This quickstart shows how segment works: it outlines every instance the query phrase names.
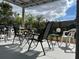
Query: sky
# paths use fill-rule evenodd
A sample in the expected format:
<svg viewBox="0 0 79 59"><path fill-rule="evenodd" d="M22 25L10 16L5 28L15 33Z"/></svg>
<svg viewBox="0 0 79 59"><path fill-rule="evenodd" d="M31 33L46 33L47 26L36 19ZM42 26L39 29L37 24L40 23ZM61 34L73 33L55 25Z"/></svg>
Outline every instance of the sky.
<svg viewBox="0 0 79 59"><path fill-rule="evenodd" d="M25 14L30 13L36 16L37 15L42 15L49 21L54 21L58 19L61 21L63 21L74 20L76 17L76 0L58 0L58 1L45 4L37 6L30 7L26 8L25 12L27 13ZM15 5L11 4L13 7L13 12L21 13L22 11L21 7L19 7ZM0 0L0 1L1 1L2 0Z"/></svg>
<svg viewBox="0 0 79 59"><path fill-rule="evenodd" d="M59 18L59 19L70 20L74 20L76 17L76 4L75 4L69 8L66 12L67 14L64 16Z"/></svg>

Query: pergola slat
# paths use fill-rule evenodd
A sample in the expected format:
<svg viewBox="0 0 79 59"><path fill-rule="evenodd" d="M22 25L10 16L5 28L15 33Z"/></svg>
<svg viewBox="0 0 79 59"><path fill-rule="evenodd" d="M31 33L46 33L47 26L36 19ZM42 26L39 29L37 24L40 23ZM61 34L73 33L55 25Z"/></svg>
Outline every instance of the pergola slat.
<svg viewBox="0 0 79 59"><path fill-rule="evenodd" d="M56 1L57 0L4 0L6 1L19 6L22 7L28 7L32 6L39 5L51 2Z"/></svg>

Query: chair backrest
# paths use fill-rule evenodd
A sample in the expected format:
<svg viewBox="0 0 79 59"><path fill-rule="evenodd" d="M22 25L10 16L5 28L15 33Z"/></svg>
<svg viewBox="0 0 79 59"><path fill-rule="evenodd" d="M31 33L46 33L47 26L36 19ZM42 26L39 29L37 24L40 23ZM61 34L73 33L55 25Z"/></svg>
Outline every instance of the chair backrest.
<svg viewBox="0 0 79 59"><path fill-rule="evenodd" d="M70 36L74 39L76 31L76 29L71 29L70 32Z"/></svg>
<svg viewBox="0 0 79 59"><path fill-rule="evenodd" d="M47 38L49 33L52 25L52 22L47 22L45 29L42 31L42 34L41 32L38 38L38 40L48 39Z"/></svg>
<svg viewBox="0 0 79 59"><path fill-rule="evenodd" d="M67 31L63 31L63 35L61 36L65 36L72 37L74 39L76 31L76 29L71 29Z"/></svg>
<svg viewBox="0 0 79 59"><path fill-rule="evenodd" d="M19 26L17 25L15 25L13 26L15 35L18 35L16 34L20 32L18 32L19 30Z"/></svg>

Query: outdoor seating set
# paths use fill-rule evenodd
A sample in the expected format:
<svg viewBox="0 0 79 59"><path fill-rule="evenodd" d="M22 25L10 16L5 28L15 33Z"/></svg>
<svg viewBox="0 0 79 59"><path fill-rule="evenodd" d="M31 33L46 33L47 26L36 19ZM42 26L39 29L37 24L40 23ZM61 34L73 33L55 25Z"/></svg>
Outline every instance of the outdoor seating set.
<svg viewBox="0 0 79 59"><path fill-rule="evenodd" d="M19 27L18 26L11 26L13 29L12 31L14 34L13 33L14 37L11 42L12 42L12 44L15 44L15 41L17 36L19 38L19 42L20 42L19 46L23 44L24 38L27 41L26 44L28 44L29 45L28 50L27 50L29 53L32 43L35 45L35 48L38 46L38 43L40 43L42 50L45 56L45 51L43 46L43 40L46 40L48 45L49 49L51 49L51 46L50 45L51 45L50 41L48 40L48 35L49 35L50 30L52 27L51 27L52 26L52 22L47 22L46 26L42 32L39 33L35 33L34 30L30 31L25 29L19 29ZM68 47L68 43L70 44L70 42L72 38L74 40L74 35L75 35L76 29L70 30L69 31L63 31L63 35L61 36L61 44L62 44L62 42L63 42L64 38L66 39L66 42L65 42L66 43L66 47ZM5 35L3 38L6 43L8 39L8 31L4 28L5 30L3 31L3 33L1 33L2 31L0 31L0 33L1 33L0 36L2 35ZM56 39L57 39L57 43L60 42L58 40L59 35L56 35L56 34L52 36L56 36L57 38ZM70 32L67 35L65 35L66 32ZM11 33L9 33L9 35L11 35ZM9 28L11 28L9 27ZM5 33L5 32L7 32ZM1 29L1 28L0 28ZM0 37L1 38L1 37ZM30 42L29 41L30 41ZM61 45L60 46L61 46Z"/></svg>

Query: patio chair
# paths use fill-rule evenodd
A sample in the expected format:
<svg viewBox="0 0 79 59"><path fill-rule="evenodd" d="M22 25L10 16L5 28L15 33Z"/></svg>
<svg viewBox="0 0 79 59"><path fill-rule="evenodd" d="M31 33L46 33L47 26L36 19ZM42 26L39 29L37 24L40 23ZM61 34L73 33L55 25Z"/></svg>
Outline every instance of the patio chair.
<svg viewBox="0 0 79 59"><path fill-rule="evenodd" d="M35 39L36 42L41 44L41 47L43 51L43 52L45 56L45 52L42 42L43 44L43 40L46 39L49 47L51 50L51 47L50 46L47 38L50 30L51 28L52 22L48 22L46 25L45 29L39 34L41 35L36 35L39 37L37 38L34 37L36 34L33 34L33 37L31 40L30 44L28 48L28 52L30 50L31 46L31 45Z"/></svg>
<svg viewBox="0 0 79 59"><path fill-rule="evenodd" d="M67 31L63 31L63 34L61 40L61 45L64 40L67 42L65 42L66 46L65 45L66 49L70 44L72 39L74 42L75 36L76 29L71 29Z"/></svg>
<svg viewBox="0 0 79 59"><path fill-rule="evenodd" d="M20 46L22 42L21 39L22 36L19 32L19 26L17 25L15 25L13 26L14 30L14 36L12 44L13 43L14 45L15 38L18 37L19 38Z"/></svg>
<svg viewBox="0 0 79 59"><path fill-rule="evenodd" d="M7 36L6 29L5 25L0 25L0 39L4 39L5 43L7 40Z"/></svg>

